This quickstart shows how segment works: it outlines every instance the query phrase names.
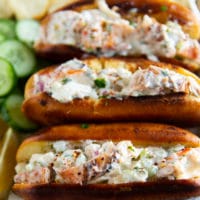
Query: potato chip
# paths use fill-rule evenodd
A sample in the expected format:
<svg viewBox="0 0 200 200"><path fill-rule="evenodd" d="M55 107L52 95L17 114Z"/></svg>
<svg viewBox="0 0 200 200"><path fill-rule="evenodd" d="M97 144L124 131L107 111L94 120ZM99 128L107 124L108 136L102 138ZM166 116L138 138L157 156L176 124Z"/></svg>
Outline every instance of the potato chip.
<svg viewBox="0 0 200 200"><path fill-rule="evenodd" d="M8 4L8 1L6 0L0 0L0 18L8 18L12 16L13 14L13 12L11 8Z"/></svg>
<svg viewBox="0 0 200 200"><path fill-rule="evenodd" d="M16 18L20 19L25 18L29 18L40 19L45 16L49 7L50 3L51 0L9 0L9 4L13 11L16 17Z"/></svg>

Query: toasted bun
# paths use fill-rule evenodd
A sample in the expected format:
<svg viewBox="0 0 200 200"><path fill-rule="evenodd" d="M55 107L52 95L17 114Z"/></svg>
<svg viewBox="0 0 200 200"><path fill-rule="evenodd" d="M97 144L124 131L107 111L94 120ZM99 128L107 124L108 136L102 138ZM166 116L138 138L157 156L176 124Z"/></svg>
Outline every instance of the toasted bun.
<svg viewBox="0 0 200 200"><path fill-rule="evenodd" d="M200 195L200 180L177 180L175 181L165 181L137 183L116 185L87 185L81 187L77 185L61 185L57 184L39 185L20 184L16 184L12 187L14 192L22 197L26 200L80 200L85 200L89 199L94 200L103 200L108 199L121 200L119 199L128 200L136 199L139 200L181 200L186 199L192 197L196 197Z"/></svg>
<svg viewBox="0 0 200 200"><path fill-rule="evenodd" d="M54 127L40 131L39 135L33 136L23 142L18 151L17 156L17 162L25 161L30 158L30 155L34 153L41 153L49 145L48 142L58 140L84 140L88 139L99 140L112 140L114 141L129 140L133 141L135 145L140 145L168 146L172 146L178 144L182 144L191 147L200 147L200 139L196 136L185 130L172 126L157 124L134 123L122 124L107 124L97 125L91 124L87 129L83 129L80 125L76 125L60 126ZM123 184L94 184L79 186L81 185L57 184L46 184L42 185L22 184L14 184L13 191L25 199L33 200L31 199L81 199L96 199L100 200L107 199L120 199L122 198L127 200L132 199L164 199L173 200L196 196L200 194L200 180L159 180L161 181L138 182Z"/></svg>
<svg viewBox="0 0 200 200"><path fill-rule="evenodd" d="M22 108L27 117L39 124L44 125L62 124L72 122L97 122L132 121L170 122L170 123L191 125L200 123L200 113L199 109L200 103L200 99L191 95L178 93L174 94L159 96L131 97L123 100L113 99L100 99L96 100L90 99L76 99L70 102L62 103L54 99L45 93L34 94L34 79L33 76L27 82L25 90L25 100ZM199 83L199 78L190 72L179 67L170 64L160 63L138 59L126 59L126 60L114 58L102 58L100 59L94 58L83 60L90 67L98 71L103 68L116 67L122 66L134 72L138 67L147 68L151 65L155 65L160 67L167 68L183 75L192 77ZM55 68L51 67L39 71L38 74L45 74L50 72Z"/></svg>

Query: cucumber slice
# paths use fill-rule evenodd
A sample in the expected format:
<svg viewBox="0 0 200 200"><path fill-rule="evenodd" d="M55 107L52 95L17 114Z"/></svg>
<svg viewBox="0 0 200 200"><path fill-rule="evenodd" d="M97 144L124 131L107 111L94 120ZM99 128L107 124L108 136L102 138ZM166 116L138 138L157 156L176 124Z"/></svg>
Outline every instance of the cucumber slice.
<svg viewBox="0 0 200 200"><path fill-rule="evenodd" d="M24 44L16 40L8 40L6 41L1 43L0 46L0 57L2 57L8 60L13 66L18 77L23 78L21 77L26 77L33 73L33 72L35 69L36 63L36 59L34 54L32 50L30 49Z"/></svg>
<svg viewBox="0 0 200 200"><path fill-rule="evenodd" d="M0 59L0 97L2 97L6 95L13 89L16 84L17 80L14 69L13 69L12 65L5 60L1 58Z"/></svg>
<svg viewBox="0 0 200 200"><path fill-rule="evenodd" d="M6 36L7 39L11 39L16 37L15 29L15 25L16 25L14 21L10 19L0 19L0 33L1 33Z"/></svg>
<svg viewBox="0 0 200 200"><path fill-rule="evenodd" d="M25 42L28 46L32 47L34 43L38 37L39 36L39 32L40 26L38 21L30 19L25 19L18 21L16 27L16 32L17 36L21 41Z"/></svg>
<svg viewBox="0 0 200 200"><path fill-rule="evenodd" d="M11 126L15 129L21 131L31 131L36 129L37 127L36 125L27 119L25 115L21 112L21 109L22 103L24 99L22 95L16 94L12 94L6 99L3 105L1 110L2 118Z"/></svg>

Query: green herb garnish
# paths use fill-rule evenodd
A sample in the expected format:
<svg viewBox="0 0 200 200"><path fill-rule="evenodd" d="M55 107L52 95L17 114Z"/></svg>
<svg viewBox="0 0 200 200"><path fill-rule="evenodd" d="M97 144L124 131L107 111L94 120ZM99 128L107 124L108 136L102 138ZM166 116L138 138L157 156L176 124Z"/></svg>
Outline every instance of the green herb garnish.
<svg viewBox="0 0 200 200"><path fill-rule="evenodd" d="M62 83L63 85L72 80L68 78L64 78L63 80L62 78Z"/></svg>
<svg viewBox="0 0 200 200"><path fill-rule="evenodd" d="M140 154L140 158L145 157L147 156L148 152L144 149L143 149Z"/></svg>
<svg viewBox="0 0 200 200"><path fill-rule="evenodd" d="M128 149L134 152L135 150L136 149L132 146L128 146Z"/></svg>
<svg viewBox="0 0 200 200"><path fill-rule="evenodd" d="M90 53L93 53L94 51L95 50L91 47L87 47L89 48L86 48L86 51Z"/></svg>
<svg viewBox="0 0 200 200"><path fill-rule="evenodd" d="M169 8L165 5L162 5L160 8L162 12L166 12L168 9Z"/></svg>
<svg viewBox="0 0 200 200"><path fill-rule="evenodd" d="M176 60L181 61L185 58L181 57L183 56L177 55L175 57Z"/></svg>
<svg viewBox="0 0 200 200"><path fill-rule="evenodd" d="M104 96L99 96L99 99L106 99L110 96L106 95L102 95Z"/></svg>
<svg viewBox="0 0 200 200"><path fill-rule="evenodd" d="M81 128L85 129L89 128L89 124L85 123L83 123L82 125L81 123Z"/></svg>
<svg viewBox="0 0 200 200"><path fill-rule="evenodd" d="M179 50L183 47L183 43L181 42L179 42L176 46L177 50Z"/></svg>
<svg viewBox="0 0 200 200"><path fill-rule="evenodd" d="M101 78L103 79L100 78L98 79L97 79L94 81L96 86L100 88L105 88L106 84L106 83L105 79Z"/></svg>
<svg viewBox="0 0 200 200"><path fill-rule="evenodd" d="M133 21L131 21L129 22L131 26L136 27L137 24Z"/></svg>
<svg viewBox="0 0 200 200"><path fill-rule="evenodd" d="M163 76L168 76L168 72L164 70L161 71L161 72Z"/></svg>
<svg viewBox="0 0 200 200"><path fill-rule="evenodd" d="M134 170L139 170L140 169L137 165L136 167L135 165Z"/></svg>

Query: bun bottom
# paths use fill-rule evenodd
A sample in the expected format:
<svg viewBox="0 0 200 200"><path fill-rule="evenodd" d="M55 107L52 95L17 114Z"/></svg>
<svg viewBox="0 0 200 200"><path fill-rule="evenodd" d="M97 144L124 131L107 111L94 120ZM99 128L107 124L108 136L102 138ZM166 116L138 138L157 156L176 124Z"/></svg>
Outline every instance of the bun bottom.
<svg viewBox="0 0 200 200"><path fill-rule="evenodd" d="M190 180L169 181L164 181L151 182L126 184L116 185L89 185L85 186L73 185L58 185L54 184L44 185L34 185L18 184L14 185L13 190L14 192L22 197L26 200L80 200L84 200L88 199L93 200L103 200L107 199L114 200L131 200L135 199L140 200L181 200L200 195L200 181Z"/></svg>
<svg viewBox="0 0 200 200"><path fill-rule="evenodd" d="M134 121L147 122L161 122L181 125L187 126L196 125L200 123L200 102L198 98L181 93L161 96L146 97L128 98L123 100L111 99L103 99L99 100L83 99L85 100L77 99L68 103L62 103L52 98L48 95L44 93L39 94L29 98L24 102L23 106L23 110L27 117L33 121L41 125L47 125L45 126L69 123L92 122L104 123L113 122L130 122Z"/></svg>

